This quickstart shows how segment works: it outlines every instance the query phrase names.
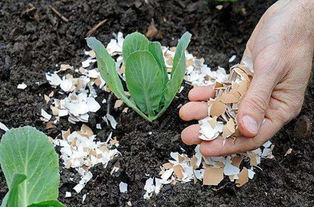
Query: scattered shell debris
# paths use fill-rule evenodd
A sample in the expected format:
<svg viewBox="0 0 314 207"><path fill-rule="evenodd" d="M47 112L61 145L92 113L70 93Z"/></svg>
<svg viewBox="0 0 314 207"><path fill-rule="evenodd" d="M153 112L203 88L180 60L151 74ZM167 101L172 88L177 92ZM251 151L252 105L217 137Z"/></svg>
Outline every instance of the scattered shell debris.
<svg viewBox="0 0 314 207"><path fill-rule="evenodd" d="M47 122L52 118L52 115L48 114L44 109L41 109L41 119L42 121Z"/></svg>
<svg viewBox="0 0 314 207"><path fill-rule="evenodd" d="M87 195L87 194L84 194L82 197L82 203L83 205L86 199Z"/></svg>
<svg viewBox="0 0 314 207"><path fill-rule="evenodd" d="M162 166L158 177L148 177L144 187L145 193L143 198L147 199L159 193L163 185L180 183L201 181L205 185L217 185L224 180L235 182L238 188L254 178L255 171L263 158L273 158L272 151L274 146L269 140L262 147L250 152L221 157L212 157L206 158L202 156L199 150L199 146L196 146L194 155L190 158L184 153L172 152L170 155L171 159ZM213 86L216 91L216 98L208 101L209 107L209 116L199 122L201 125L200 138L206 140L212 140L221 136L225 139L238 136L236 117L237 107L249 84L253 72L240 65L233 67L228 75L223 67L219 67L214 70L207 66L203 58L197 58L186 51L186 67L185 83L197 86ZM90 113L98 112L102 104L110 103L105 98L100 102L96 101L99 91L110 93L97 68L91 68L96 60L96 54L92 51L84 51L87 59L83 61L80 68L76 69L72 66L63 63L58 71L47 73L46 77L51 86L57 89L44 96L46 103L50 105L51 112L42 110L42 120L47 122L47 128L57 125L61 117L68 117L69 123L83 122L88 123ZM89 169L97 163L103 163L105 167L111 159L120 154L115 147L119 144L117 140L112 139L110 134L106 142L96 142L94 134L90 128L83 124L81 131L71 131L62 132L62 139L54 139L55 145L61 146L61 157L66 168L75 168L81 176L81 181L74 188L75 192L80 192L92 177ZM116 59L116 69L121 78L125 80L122 54L123 34L119 31L106 47L110 55ZM167 70L170 74L176 48L161 46ZM102 119L115 130L118 123L112 115L107 114ZM122 110L125 114L128 110L120 99L114 103L114 108L124 107ZM120 182L119 187L120 192L127 192L127 184ZM62 99L56 99L56 93L66 96ZM97 123L95 128L102 129L101 123ZM233 62L236 57L232 56L228 62ZM73 73L80 74L74 78ZM112 172L117 171L114 166ZM180 91L184 90L183 86Z"/></svg>
<svg viewBox="0 0 314 207"><path fill-rule="evenodd" d="M262 147L250 152L221 157L203 157L199 150L199 145L196 146L195 153L192 157L188 157L185 153L172 152L170 155L171 159L166 163L161 166L160 178L154 177L150 177L146 182L144 189L146 192L143 199L148 199L152 196L158 194L162 187L162 185L169 184L174 185L178 183L184 183L193 181L196 184L199 180L204 185L211 185L216 186L224 180L230 180L231 182L235 182L237 187L240 187L248 182L249 180L254 178L255 172L256 169L260 169L259 165L262 158L273 158L272 152L273 146L269 140Z"/></svg>
<svg viewBox="0 0 314 207"><path fill-rule="evenodd" d="M60 70L56 72L52 73L47 73L46 77L51 86L56 87L60 87L62 91L59 91L59 93L64 93L68 95L63 99L59 99L45 95L46 102L51 102L50 108L55 118L56 124L60 119L60 117L68 116L68 121L74 124L77 122L83 122L87 123L89 116L88 112L96 112L100 109L100 105L95 99L97 95L94 85L102 89L105 84L105 82L101 79L100 74L96 69L90 70L86 70L82 67L77 71L82 75L76 79L69 73L61 78L57 73L61 71L65 71L65 66L61 65ZM68 66L67 69L73 70L73 67Z"/></svg>
<svg viewBox="0 0 314 207"><path fill-rule="evenodd" d="M236 58L236 55L232 55L229 59L228 61L229 63L233 62Z"/></svg>
<svg viewBox="0 0 314 207"><path fill-rule="evenodd" d="M123 182L120 182L119 187L120 192L123 193L127 193L128 184Z"/></svg>
<svg viewBox="0 0 314 207"><path fill-rule="evenodd" d="M71 130L62 131L62 139L55 139L54 144L61 147L60 151L61 155L60 157L63 161L65 168L75 168L80 175L81 179L79 183L73 188L78 194L83 189L86 184L93 176L89 169L100 162L105 168L109 162L109 161L120 154L116 148L119 146L119 142L113 138L110 134L106 142L95 141L96 136L93 132L87 125L83 124L80 131L75 131L71 133Z"/></svg>
<svg viewBox="0 0 314 207"><path fill-rule="evenodd" d="M147 178L144 188L145 192L146 191L144 195L144 199L148 199L153 195L155 194L156 195L159 193L162 187L161 179L157 178L149 178L148 180Z"/></svg>
<svg viewBox="0 0 314 207"><path fill-rule="evenodd" d="M23 90L27 88L27 86L24 82L22 83L17 85L17 89Z"/></svg>
<svg viewBox="0 0 314 207"><path fill-rule="evenodd" d="M6 132L7 131L9 131L9 129L6 125L1 122L0 123L0 129Z"/></svg>
<svg viewBox="0 0 314 207"><path fill-rule="evenodd" d="M284 156L286 157L288 155L292 153L293 149L291 148L289 148L286 152Z"/></svg>
<svg viewBox="0 0 314 207"><path fill-rule="evenodd" d="M66 192L65 194L65 198L67 198L72 197L72 193L70 192Z"/></svg>

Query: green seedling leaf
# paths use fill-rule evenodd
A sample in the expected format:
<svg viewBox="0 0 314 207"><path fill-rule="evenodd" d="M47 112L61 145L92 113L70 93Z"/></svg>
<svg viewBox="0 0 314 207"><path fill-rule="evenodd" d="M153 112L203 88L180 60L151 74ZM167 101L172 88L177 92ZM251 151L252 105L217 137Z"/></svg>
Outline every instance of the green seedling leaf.
<svg viewBox="0 0 314 207"><path fill-rule="evenodd" d="M140 109L150 117L153 117L155 114L155 110L159 108L160 103L162 96L164 84L164 79L162 71L159 66L159 65L151 53L147 51L139 51L131 54L128 58L126 62L126 68L125 73L127 86L133 99Z"/></svg>
<svg viewBox="0 0 314 207"><path fill-rule="evenodd" d="M150 42L149 47L149 52L151 52L151 53L154 57L158 63L160 67L161 68L166 71L165 69L166 67L163 56L161 46L162 45L158 42Z"/></svg>
<svg viewBox="0 0 314 207"><path fill-rule="evenodd" d="M110 90L119 98L123 100L126 104L134 110L144 118L148 120L150 119L139 109L137 107L134 102L128 99L128 98L125 94L121 80L120 80L116 70L115 63L113 59L109 54L102 43L95 38L93 37L91 38L87 38L87 43L90 48L96 53L96 55L98 66L99 69L102 77L105 81Z"/></svg>
<svg viewBox="0 0 314 207"><path fill-rule="evenodd" d="M157 61L162 72L164 77L163 81L165 85L168 81L168 75L166 70L166 66L164 60L162 51L161 46L162 45L158 42L150 42L149 46L149 50L156 60Z"/></svg>
<svg viewBox="0 0 314 207"><path fill-rule="evenodd" d="M52 201L46 201L34 204L29 205L28 207L65 207L65 205L64 205L58 201L54 200L50 200Z"/></svg>
<svg viewBox="0 0 314 207"><path fill-rule="evenodd" d="M180 38L180 39L177 46L175 56L173 62L173 66L171 75L171 79L167 82L166 88L164 92L164 104L165 104L163 108L158 114L156 117L157 118L161 116L169 106L174 98L180 87L184 78L186 66L186 62L185 51L186 50L191 38L191 34L187 32Z"/></svg>
<svg viewBox="0 0 314 207"><path fill-rule="evenodd" d="M127 35L123 43L122 53L124 61L126 61L131 54L137 51L141 51L142 50L147 51L150 43L148 39L143 35L137 32L134 32L134 33Z"/></svg>
<svg viewBox="0 0 314 207"><path fill-rule="evenodd" d="M9 191L1 206L4 207L26 207L34 203L37 203L49 200L57 200L58 196L58 190L60 179L58 157L52 144L48 140L45 134L31 127L21 127L23 128L13 129L7 132L2 138L0 145L0 161L1 167L6 179L9 189Z"/></svg>
<svg viewBox="0 0 314 207"><path fill-rule="evenodd" d="M10 190L9 191L4 199L2 205L0 206L14 207L18 206L18 196L19 186L26 178L26 176L22 174L15 174L13 177L13 178Z"/></svg>
<svg viewBox="0 0 314 207"><path fill-rule="evenodd" d="M182 37L179 39L178 44L176 48L176 52L173 61L173 67L171 73L171 79L173 79L173 77L175 74L179 74L181 76L179 77L184 76L185 72L186 63L185 52L190 41L192 36L189 32L185 32ZM183 78L182 79L183 81Z"/></svg>

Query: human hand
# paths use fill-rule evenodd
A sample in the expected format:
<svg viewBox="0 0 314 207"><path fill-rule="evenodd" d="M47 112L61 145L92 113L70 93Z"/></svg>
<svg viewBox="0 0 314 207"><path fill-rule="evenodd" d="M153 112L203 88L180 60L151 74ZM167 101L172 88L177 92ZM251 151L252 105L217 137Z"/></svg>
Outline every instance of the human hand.
<svg viewBox="0 0 314 207"><path fill-rule="evenodd" d="M267 10L257 25L248 42L241 63L252 69L254 66L254 75L249 88L239 107L237 119L239 130L243 136L236 139L235 144L232 139L228 139L223 146L223 138L220 137L212 141L204 141L199 138L199 132L200 128L199 124L192 125L184 129L181 135L183 142L189 145L196 144L200 144L200 151L205 156L220 156L248 151L257 148L277 133L282 126L299 114L304 99L304 95L311 72L314 46L314 4L313 0L280 0ZM203 119L208 116L208 107L207 100L215 95L214 90L208 87L195 87L189 93L189 98L190 102L181 107L179 114L182 119L186 121Z"/></svg>

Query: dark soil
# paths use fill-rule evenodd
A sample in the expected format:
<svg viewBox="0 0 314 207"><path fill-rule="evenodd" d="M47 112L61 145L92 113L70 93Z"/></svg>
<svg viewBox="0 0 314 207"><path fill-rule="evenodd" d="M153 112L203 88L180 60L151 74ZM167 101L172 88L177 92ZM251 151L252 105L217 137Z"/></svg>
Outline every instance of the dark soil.
<svg viewBox="0 0 314 207"><path fill-rule="evenodd" d="M44 73L49 70L55 70L55 64L66 63L78 66L83 57L83 50L86 46L84 38L91 27L104 19L109 20L93 34L104 43L110 41L113 32L121 31L125 34L138 30L144 34L152 19L163 34L162 45L175 46L178 39L185 31L191 31L193 37L189 50L199 57L204 57L210 66L221 66L228 67L227 60L231 55L236 54L238 62L246 43L256 23L263 13L274 1L254 0L243 0L236 3L223 3L223 10L217 10L214 2L183 0L149 0L147 4L140 0L133 1L129 0L120 1L112 0L61 0L57 1L47 0L28 1L24 0L1 0L0 5L0 121L10 127L32 125L53 137L70 126L77 129L79 125L70 125L65 118L56 129L46 130L40 118L40 109L47 107L42 97L52 90L44 77ZM294 135L295 119L283 129L272 139L276 146L274 151L275 159L264 161L261 166L263 170L259 171L253 180L241 188L236 188L234 184L226 182L217 187L205 187L200 184L189 183L165 186L159 195L148 201L143 199L143 190L146 179L145 172L155 176L159 171L159 166L168 159L171 151L180 151L180 145L190 153L194 149L186 146L180 142L180 131L189 124L179 120L177 105L186 102L187 89L178 97L164 116L153 123L148 123L133 112L123 115L118 111L113 112L119 121L118 129L113 132L120 142L119 150L123 155L116 159L105 170L101 165L92 169L94 177L81 193L70 198L64 198L65 192L72 190L79 178L74 170L61 170L60 200L70 206L126 206L127 201L131 201L134 206L289 206L314 206L314 150L313 133L310 139L297 139ZM307 116L312 122L314 114L314 87L312 83L307 93L305 103L301 114ZM99 113L91 115L90 125L101 139L105 139L111 129L107 127L100 131L94 127L105 113L105 106ZM53 6L70 20L67 24L48 9L49 4ZM7 189L2 172L0 179L0 198L4 198ZM128 183L128 194L120 194L118 186L121 181ZM24 81L29 86L24 90L17 90L16 85ZM30 1L36 7L36 11L25 12ZM112 176L110 172L113 165L118 166L122 169ZM292 153L284 158L285 152L290 148L294 149ZM82 205L82 194L87 194L86 200Z"/></svg>

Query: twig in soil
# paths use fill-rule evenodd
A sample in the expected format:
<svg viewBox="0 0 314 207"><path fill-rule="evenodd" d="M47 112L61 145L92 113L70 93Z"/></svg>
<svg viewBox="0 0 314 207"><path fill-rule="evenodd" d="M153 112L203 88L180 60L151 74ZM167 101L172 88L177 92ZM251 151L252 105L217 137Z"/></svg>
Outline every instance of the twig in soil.
<svg viewBox="0 0 314 207"><path fill-rule="evenodd" d="M22 11L22 15L24 15L36 10L36 7L31 3L29 3L28 5L29 9L28 7L23 13Z"/></svg>
<svg viewBox="0 0 314 207"><path fill-rule="evenodd" d="M103 20L92 27L86 34L87 37L89 37L101 26L109 20L107 19L105 19Z"/></svg>
<svg viewBox="0 0 314 207"><path fill-rule="evenodd" d="M29 3L26 10L21 13L22 18L24 16L28 16L28 17L37 21L39 21L39 13L37 12L37 8L31 3Z"/></svg>
<svg viewBox="0 0 314 207"><path fill-rule="evenodd" d="M110 93L107 100L107 114L110 114L111 98L112 100L113 93Z"/></svg>
<svg viewBox="0 0 314 207"><path fill-rule="evenodd" d="M49 8L59 17L65 22L66 22L66 23L70 21L65 17L57 10L53 7L54 6L49 5Z"/></svg>

